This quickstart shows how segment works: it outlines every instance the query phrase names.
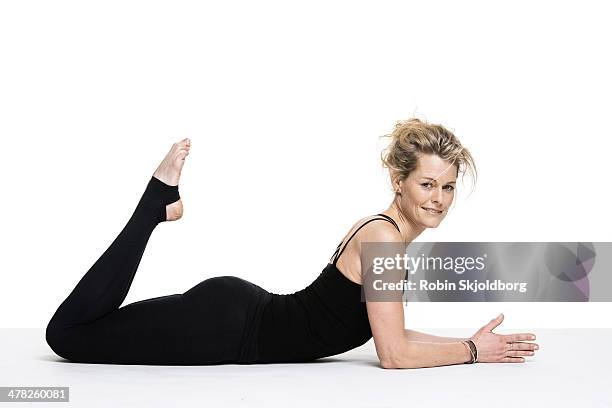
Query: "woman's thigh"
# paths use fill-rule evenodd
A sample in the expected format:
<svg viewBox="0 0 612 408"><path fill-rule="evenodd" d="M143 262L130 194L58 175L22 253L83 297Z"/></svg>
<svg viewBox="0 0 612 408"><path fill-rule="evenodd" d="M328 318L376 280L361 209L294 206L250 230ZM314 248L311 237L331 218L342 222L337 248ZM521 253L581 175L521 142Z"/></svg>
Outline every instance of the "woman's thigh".
<svg viewBox="0 0 612 408"><path fill-rule="evenodd" d="M74 326L63 331L55 353L74 362L131 364L190 365L229 363L238 361L243 341L243 334L258 297L256 286L242 279L230 275L206 279L184 293L148 299L126 305L89 324Z"/></svg>

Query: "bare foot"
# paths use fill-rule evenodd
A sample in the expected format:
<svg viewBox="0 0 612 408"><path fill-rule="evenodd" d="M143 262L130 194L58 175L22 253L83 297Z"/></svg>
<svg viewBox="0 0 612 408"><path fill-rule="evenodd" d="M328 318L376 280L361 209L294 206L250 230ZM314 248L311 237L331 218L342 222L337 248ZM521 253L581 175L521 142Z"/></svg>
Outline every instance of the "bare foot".
<svg viewBox="0 0 612 408"><path fill-rule="evenodd" d="M154 173L153 176L169 186L178 186L181 173L186 157L189 153L190 147L190 138L186 138L178 142L173 144L170 150L166 156L162 161ZM182 217L183 213L183 208L182 199L179 200L166 206L166 221L173 221Z"/></svg>

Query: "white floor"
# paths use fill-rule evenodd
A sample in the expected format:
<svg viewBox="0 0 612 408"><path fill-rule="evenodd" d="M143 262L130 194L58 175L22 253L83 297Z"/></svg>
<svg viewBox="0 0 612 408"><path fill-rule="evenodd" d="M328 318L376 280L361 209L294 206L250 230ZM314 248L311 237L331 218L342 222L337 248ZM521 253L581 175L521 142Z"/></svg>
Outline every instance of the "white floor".
<svg viewBox="0 0 612 408"><path fill-rule="evenodd" d="M551 329L512 330L507 332L531 331L537 333L540 349L535 356L520 364L492 364L458 365L420 369L386 370L379 367L372 340L359 348L340 355L305 364L194 366L180 367L79 364L69 363L55 355L45 342L43 329L0 329L0 386L70 386L70 403L0 403L6 405L43 407L48 405L90 407L184 406L303 407L436 407L445 406L488 407L492 405L517 408L555 405L559 407L612 407L611 379L610 374L612 329ZM470 336L471 330L459 329L445 330L415 328L429 333L446 336Z"/></svg>

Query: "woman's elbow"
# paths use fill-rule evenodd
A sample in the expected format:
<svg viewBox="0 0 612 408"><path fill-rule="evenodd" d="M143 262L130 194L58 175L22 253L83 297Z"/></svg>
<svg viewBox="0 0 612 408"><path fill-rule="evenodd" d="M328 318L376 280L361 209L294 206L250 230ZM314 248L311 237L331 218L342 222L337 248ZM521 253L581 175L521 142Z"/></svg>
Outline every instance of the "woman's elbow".
<svg viewBox="0 0 612 408"><path fill-rule="evenodd" d="M381 367L385 369L391 369L410 368L409 359L405 358L405 356L402 358L397 357L395 358L389 358L389 357L381 359L379 357L380 365Z"/></svg>
<svg viewBox="0 0 612 408"><path fill-rule="evenodd" d="M392 369L399 368L392 359L379 359L380 363L380 366L385 369Z"/></svg>
<svg viewBox="0 0 612 408"><path fill-rule="evenodd" d="M413 368L413 364L411 364L413 360L411 357L411 351L408 343L404 343L399 347L395 347L390 351L383 353L379 354L380 367L387 369Z"/></svg>

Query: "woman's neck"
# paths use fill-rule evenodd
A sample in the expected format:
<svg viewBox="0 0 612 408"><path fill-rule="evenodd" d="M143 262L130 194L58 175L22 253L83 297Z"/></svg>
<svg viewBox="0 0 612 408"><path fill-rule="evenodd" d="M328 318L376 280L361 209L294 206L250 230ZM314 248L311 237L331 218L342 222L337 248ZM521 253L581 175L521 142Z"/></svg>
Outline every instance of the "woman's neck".
<svg viewBox="0 0 612 408"><path fill-rule="evenodd" d="M397 223L401 233L403 241L407 244L411 242L423 232L426 228L416 224L403 214L394 201L383 213L393 218Z"/></svg>

